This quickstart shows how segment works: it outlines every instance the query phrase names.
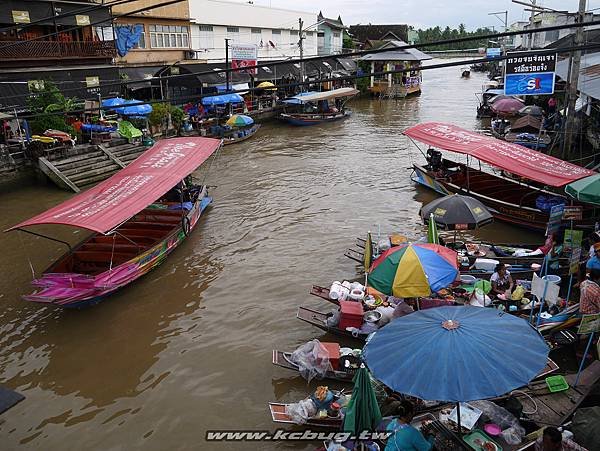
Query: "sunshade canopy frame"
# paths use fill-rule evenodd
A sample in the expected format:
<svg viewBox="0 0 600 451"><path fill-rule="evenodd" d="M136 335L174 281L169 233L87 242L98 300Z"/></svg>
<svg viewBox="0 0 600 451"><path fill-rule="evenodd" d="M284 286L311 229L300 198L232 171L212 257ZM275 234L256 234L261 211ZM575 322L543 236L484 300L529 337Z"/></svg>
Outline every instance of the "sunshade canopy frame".
<svg viewBox="0 0 600 451"><path fill-rule="evenodd" d="M108 179L52 208L6 230L6 232L27 227L44 224L63 225L81 228L107 235L120 225L157 200L208 159L221 145L221 141L217 139L198 137L164 139L147 150L131 164Z"/></svg>

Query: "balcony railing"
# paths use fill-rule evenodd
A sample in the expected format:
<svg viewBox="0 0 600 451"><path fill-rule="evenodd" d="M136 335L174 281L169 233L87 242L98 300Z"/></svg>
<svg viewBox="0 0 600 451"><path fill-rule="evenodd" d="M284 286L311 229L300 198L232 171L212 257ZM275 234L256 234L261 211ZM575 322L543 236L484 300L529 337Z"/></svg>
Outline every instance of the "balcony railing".
<svg viewBox="0 0 600 451"><path fill-rule="evenodd" d="M69 42L47 41L8 41L0 40L0 60L5 59L18 59L22 60L29 59L79 58L109 58L115 56L116 53L114 41L77 41Z"/></svg>

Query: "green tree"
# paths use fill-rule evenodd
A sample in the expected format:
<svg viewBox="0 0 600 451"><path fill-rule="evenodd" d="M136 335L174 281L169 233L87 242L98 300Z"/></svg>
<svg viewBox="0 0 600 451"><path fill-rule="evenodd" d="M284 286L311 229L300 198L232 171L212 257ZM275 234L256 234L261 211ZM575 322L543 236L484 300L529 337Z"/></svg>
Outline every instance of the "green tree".
<svg viewBox="0 0 600 451"><path fill-rule="evenodd" d="M71 134L75 134L75 130L66 122L67 114L77 108L81 101L75 97L66 98L52 81L44 81L43 88L33 91L27 100L27 104L31 112L36 114L35 118L30 123L33 134L43 134L46 129L54 129L64 131Z"/></svg>

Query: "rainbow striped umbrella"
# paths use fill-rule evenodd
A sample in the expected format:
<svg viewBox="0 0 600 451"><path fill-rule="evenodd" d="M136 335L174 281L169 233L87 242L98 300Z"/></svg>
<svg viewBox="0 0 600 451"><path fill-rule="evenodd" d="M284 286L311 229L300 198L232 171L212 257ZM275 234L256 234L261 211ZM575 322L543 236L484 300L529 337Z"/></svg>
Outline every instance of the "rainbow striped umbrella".
<svg viewBox="0 0 600 451"><path fill-rule="evenodd" d="M251 125L255 122L254 121L250 116L240 114L236 114L232 116L227 120L226 124L233 127L241 127Z"/></svg>
<svg viewBox="0 0 600 451"><path fill-rule="evenodd" d="M454 282L458 275L457 252L440 245L427 243L415 243L393 247L384 253L374 261L370 269L368 283L374 288L386 294L398 297L418 297L427 296L434 292L447 287Z"/></svg>

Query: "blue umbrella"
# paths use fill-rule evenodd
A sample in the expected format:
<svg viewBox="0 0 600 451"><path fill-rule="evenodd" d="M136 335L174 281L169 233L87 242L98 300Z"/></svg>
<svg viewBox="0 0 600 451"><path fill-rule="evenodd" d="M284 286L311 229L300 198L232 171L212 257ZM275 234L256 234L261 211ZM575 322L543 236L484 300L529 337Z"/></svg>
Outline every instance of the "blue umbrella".
<svg viewBox="0 0 600 451"><path fill-rule="evenodd" d="M142 103L142 101L131 99L133 100L124 100L123 102L124 106L118 107L113 107L114 111L122 115L127 116L146 116L152 112L152 106L148 103Z"/></svg>
<svg viewBox="0 0 600 451"><path fill-rule="evenodd" d="M111 98L102 100L102 106L108 108L113 107L117 105L123 105L127 102L126 101L125 99L118 97L114 97L116 98Z"/></svg>
<svg viewBox="0 0 600 451"><path fill-rule="evenodd" d="M493 309L474 307L440 307L419 311L397 319L376 333L364 349L363 356L374 378L384 383L395 391L427 400L462 402L499 396L528 383L545 367L549 350L541 336L523 319Z"/></svg>

